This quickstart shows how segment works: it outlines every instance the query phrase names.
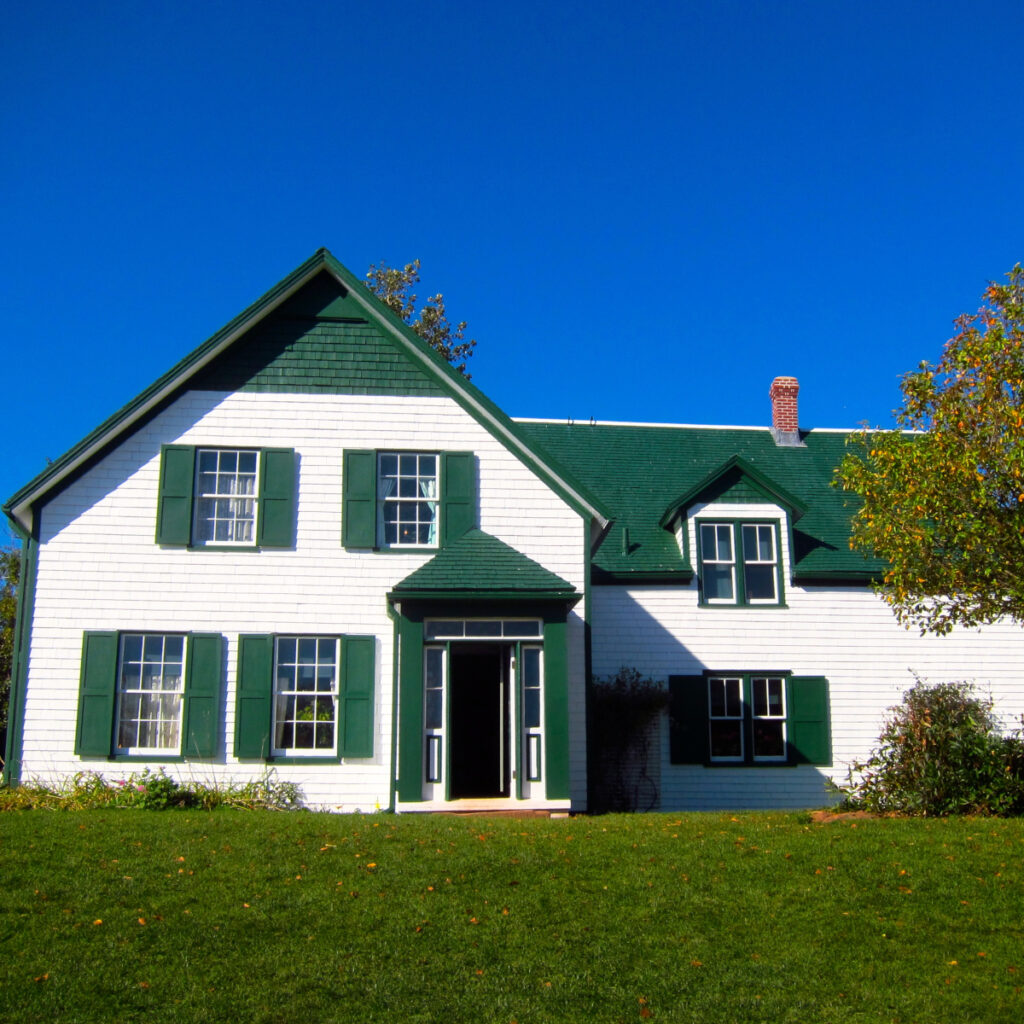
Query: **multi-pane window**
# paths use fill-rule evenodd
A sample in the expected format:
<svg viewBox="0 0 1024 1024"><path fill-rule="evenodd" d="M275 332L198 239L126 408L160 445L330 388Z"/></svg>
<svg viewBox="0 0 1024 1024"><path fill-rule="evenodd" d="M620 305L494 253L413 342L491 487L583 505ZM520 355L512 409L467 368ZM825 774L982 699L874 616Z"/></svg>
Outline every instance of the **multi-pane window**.
<svg viewBox="0 0 1024 1024"><path fill-rule="evenodd" d="M120 753L176 752L180 749L184 674L185 637L181 635L143 634L122 635L119 658L117 746Z"/></svg>
<svg viewBox="0 0 1024 1024"><path fill-rule="evenodd" d="M413 547L436 546L438 542L438 456L434 454L406 453L379 453L377 478L378 524L379 544L389 547Z"/></svg>
<svg viewBox="0 0 1024 1024"><path fill-rule="evenodd" d="M775 528L773 524L743 524L741 528L742 534L744 590L747 603L761 602L772 603L777 602L777 561L775 543Z"/></svg>
<svg viewBox="0 0 1024 1024"><path fill-rule="evenodd" d="M254 544L256 535L257 486L259 453L253 450L199 449L197 453L196 464L195 540L201 544Z"/></svg>
<svg viewBox="0 0 1024 1024"><path fill-rule="evenodd" d="M786 733L785 678L765 676L733 676L729 677L708 677L709 751L711 761L783 761L787 758ZM748 741L750 745L749 757L747 749Z"/></svg>
<svg viewBox="0 0 1024 1024"><path fill-rule="evenodd" d="M734 603L736 595L735 560L733 540L733 528L731 524L701 523L700 528L702 567L702 581L705 600L712 603L723 602Z"/></svg>
<svg viewBox="0 0 1024 1024"><path fill-rule="evenodd" d="M273 745L275 755L331 755L336 749L337 702L338 692L338 638L308 637L280 637L276 640Z"/></svg>
<svg viewBox="0 0 1024 1024"><path fill-rule="evenodd" d="M782 677L752 677L751 682L751 711L753 754L754 760L784 760L786 756L786 727L785 682Z"/></svg>
<svg viewBox="0 0 1024 1024"><path fill-rule="evenodd" d="M751 605L780 603L777 527L775 523L740 523L700 522L699 527L700 572L702 601L707 604Z"/></svg>
<svg viewBox="0 0 1024 1024"><path fill-rule="evenodd" d="M710 748L710 760L742 760L744 753L743 720L743 679L738 677L713 677L708 679L708 693Z"/></svg>

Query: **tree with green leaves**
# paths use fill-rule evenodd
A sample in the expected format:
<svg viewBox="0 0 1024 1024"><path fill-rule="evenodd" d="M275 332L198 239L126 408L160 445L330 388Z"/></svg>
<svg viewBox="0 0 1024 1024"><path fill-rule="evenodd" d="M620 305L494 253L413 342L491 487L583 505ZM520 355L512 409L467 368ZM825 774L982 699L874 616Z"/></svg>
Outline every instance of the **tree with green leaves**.
<svg viewBox="0 0 1024 1024"><path fill-rule="evenodd" d="M471 375L466 371L466 360L471 357L477 343L475 339L465 340L466 321L452 325L448 319L443 294L432 295L417 311L417 295L411 290L420 280L420 260L416 259L402 268L391 268L386 263L372 264L366 276L368 287L418 335L469 380Z"/></svg>
<svg viewBox="0 0 1024 1024"><path fill-rule="evenodd" d="M957 625L975 626L1004 617L1024 623L1024 271L1018 263L1003 284L991 283L978 313L961 316L937 366L925 362L902 379L903 405L895 412L899 431L862 431L850 437L851 448L837 471L837 484L862 499L853 519L851 546L885 562L879 590L903 625L942 635Z"/></svg>
<svg viewBox="0 0 1024 1024"><path fill-rule="evenodd" d="M16 548L0 549L0 759L2 759L5 746L8 718L8 709L12 669L15 624L16 620L16 596L21 564L20 553Z"/></svg>

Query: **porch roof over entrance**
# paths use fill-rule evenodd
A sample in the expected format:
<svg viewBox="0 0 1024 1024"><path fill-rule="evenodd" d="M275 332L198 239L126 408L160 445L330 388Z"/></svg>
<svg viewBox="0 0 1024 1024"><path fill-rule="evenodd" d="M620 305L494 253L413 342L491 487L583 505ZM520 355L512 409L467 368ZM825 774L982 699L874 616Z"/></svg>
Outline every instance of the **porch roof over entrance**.
<svg viewBox="0 0 1024 1024"><path fill-rule="evenodd" d="M471 529L397 584L388 596L393 600L412 599L444 599L456 597L549 599L574 602L582 596L572 584L499 539L479 529Z"/></svg>

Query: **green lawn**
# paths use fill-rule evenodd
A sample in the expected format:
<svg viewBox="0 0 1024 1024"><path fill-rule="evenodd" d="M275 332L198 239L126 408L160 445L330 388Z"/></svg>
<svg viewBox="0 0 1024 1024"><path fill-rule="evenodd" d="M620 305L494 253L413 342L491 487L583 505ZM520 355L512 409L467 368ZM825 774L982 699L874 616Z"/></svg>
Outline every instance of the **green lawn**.
<svg viewBox="0 0 1024 1024"><path fill-rule="evenodd" d="M0 814L0 1021L505 1022L583 1021L955 1022L1024 1021L1024 820L846 820L822 825L793 814L639 815L547 820L221 811L211 812L80 811Z"/></svg>

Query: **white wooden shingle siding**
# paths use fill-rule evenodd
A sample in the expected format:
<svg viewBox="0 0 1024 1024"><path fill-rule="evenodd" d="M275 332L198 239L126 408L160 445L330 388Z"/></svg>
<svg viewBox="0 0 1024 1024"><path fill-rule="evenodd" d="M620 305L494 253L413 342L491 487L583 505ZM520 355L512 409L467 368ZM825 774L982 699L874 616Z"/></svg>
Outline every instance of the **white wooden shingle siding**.
<svg viewBox="0 0 1024 1024"><path fill-rule="evenodd" d="M593 592L593 666L596 676L609 676L625 665L663 682L671 675L696 675L708 671L790 671L795 675L825 676L829 682L833 763L832 767L714 767L669 764L668 717L662 722L661 807L665 809L820 807L832 799L825 780L845 781L850 761L866 757L876 742L887 712L917 677L932 683L968 679L993 698L1007 728L1017 725L1024 703L1024 681L1020 670L1021 630L1006 622L979 630L958 630L946 637L920 636L899 626L887 604L865 587L798 587L787 581L784 608L701 607L696 583L680 587L594 587Z"/></svg>
<svg viewBox="0 0 1024 1024"><path fill-rule="evenodd" d="M300 783L308 802L349 810L388 806L391 790L393 629L384 594L435 552L378 553L345 550L341 545L342 467L344 449L462 450L476 453L481 527L584 591L584 546L588 524L454 402L446 398L189 392L126 440L45 506L43 511L24 727L22 778L53 778L88 769L117 779L144 765L78 758L73 755L83 631L90 630L216 632L226 638L226 684L222 754L217 760L166 765L169 775L242 781L262 775L264 765L233 760L232 747L238 636L245 633L360 634L376 636L377 671L374 757L329 765L280 764L277 777ZM154 542L161 444L170 443L218 446L295 448L298 464L297 532L295 550L213 551L162 548ZM571 719L582 724L584 703L584 638L582 599L570 615L569 638ZM574 727L570 766L573 803L583 805L586 791L584 730Z"/></svg>

